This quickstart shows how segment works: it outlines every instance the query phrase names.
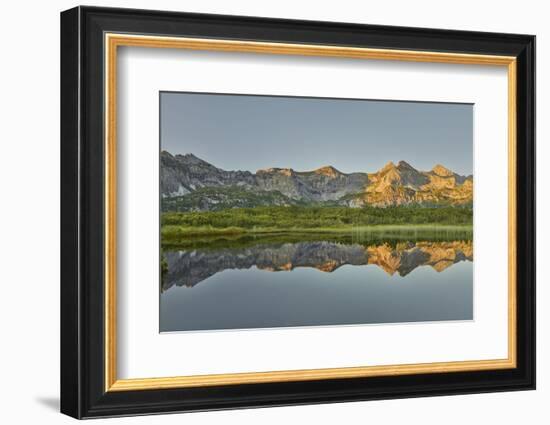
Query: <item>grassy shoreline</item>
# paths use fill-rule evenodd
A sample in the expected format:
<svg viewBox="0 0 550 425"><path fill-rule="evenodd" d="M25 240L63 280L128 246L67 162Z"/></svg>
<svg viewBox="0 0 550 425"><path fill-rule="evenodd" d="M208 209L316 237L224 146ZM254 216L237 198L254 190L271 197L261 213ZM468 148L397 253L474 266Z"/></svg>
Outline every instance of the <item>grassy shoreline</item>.
<svg viewBox="0 0 550 425"><path fill-rule="evenodd" d="M321 241L329 241L341 243L356 243L368 245L382 242L392 244L406 241L410 242L425 241L445 241L458 240L467 241L473 239L473 227L469 225L380 225L374 226L328 228L318 229L313 228L303 229L237 229L219 229L207 228L197 229L193 228L163 229L162 238L163 249L205 249L240 248L258 245Z"/></svg>
<svg viewBox="0 0 550 425"><path fill-rule="evenodd" d="M341 228L307 229L240 229L238 233L235 228L227 232L223 229L196 229L180 228L175 232L173 228L163 229L162 246L166 249L204 249L239 248L258 245L321 241L319 240L347 243L371 244L381 242L393 244L405 241L413 242L420 241L430 241L473 240L473 229L471 225L408 225L380 225L370 226Z"/></svg>
<svg viewBox="0 0 550 425"><path fill-rule="evenodd" d="M297 234L350 233L355 233L415 231L465 231L472 230L473 226L469 224L459 225L423 224L411 225L378 225L352 226L314 227L303 228L299 227L289 227L285 228L277 227L260 227L246 228L233 226L224 228L220 228L211 226L194 226L162 225L161 232L163 236L174 235L179 235L188 237L212 235L243 235L247 234L256 235L267 235L292 233Z"/></svg>
<svg viewBox="0 0 550 425"><path fill-rule="evenodd" d="M396 207L379 208L305 207L254 207L219 211L179 213L175 212L163 213L161 217L161 233L163 243L176 243L184 239L198 238L291 235L359 235L367 239L371 235L378 238L382 235L410 237L430 237L430 235L459 234L471 235L473 213L471 209L454 207L450 208Z"/></svg>

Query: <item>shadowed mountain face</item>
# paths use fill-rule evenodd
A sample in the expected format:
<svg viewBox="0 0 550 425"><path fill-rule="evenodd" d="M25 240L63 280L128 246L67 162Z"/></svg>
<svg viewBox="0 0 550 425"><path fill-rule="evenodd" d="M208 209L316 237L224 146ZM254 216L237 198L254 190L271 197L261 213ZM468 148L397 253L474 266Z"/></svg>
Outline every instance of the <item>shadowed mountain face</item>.
<svg viewBox="0 0 550 425"><path fill-rule="evenodd" d="M242 248L230 248L169 251L164 254L168 270L163 280L162 290L166 290L173 286L181 286L192 287L219 272L232 269L248 269L255 267L260 270L272 272L287 272L297 268L314 268L322 272L330 273L345 265L359 266L376 265L390 275L406 276L420 266L428 266L440 273L454 264L463 261L473 261L473 241L429 242L402 242L392 246L386 243L378 245L347 244L328 241L311 241L294 243L263 244Z"/></svg>
<svg viewBox="0 0 550 425"><path fill-rule="evenodd" d="M248 207L274 205L326 204L356 207L365 205L384 206L409 204L450 205L460 205L471 204L473 197L473 176L461 176L440 165L436 165L431 171L418 171L405 161L401 161L396 165L391 162L375 173L358 172L354 173L343 173L331 166L325 166L315 170L302 172L287 168L268 168L252 173L248 171L228 171L220 169L191 154L173 156L164 150L161 154L161 165L160 169L162 202L164 211L203 211L239 207Z"/></svg>

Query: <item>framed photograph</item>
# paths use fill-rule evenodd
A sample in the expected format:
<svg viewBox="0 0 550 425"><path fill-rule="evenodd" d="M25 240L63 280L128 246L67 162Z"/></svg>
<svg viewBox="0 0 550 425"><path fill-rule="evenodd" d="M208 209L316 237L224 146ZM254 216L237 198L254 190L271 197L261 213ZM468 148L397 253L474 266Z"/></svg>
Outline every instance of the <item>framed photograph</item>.
<svg viewBox="0 0 550 425"><path fill-rule="evenodd" d="M61 192L62 196L61 359L61 412L79 418L535 389L535 233L534 36L121 9L78 7L61 13Z"/></svg>

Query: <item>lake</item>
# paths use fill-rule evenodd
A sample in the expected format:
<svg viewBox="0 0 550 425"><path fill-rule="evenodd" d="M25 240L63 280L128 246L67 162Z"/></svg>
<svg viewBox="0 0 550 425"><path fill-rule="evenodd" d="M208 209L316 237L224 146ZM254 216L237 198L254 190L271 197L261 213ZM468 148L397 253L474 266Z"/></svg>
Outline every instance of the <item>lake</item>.
<svg viewBox="0 0 550 425"><path fill-rule="evenodd" d="M425 238L420 235L384 235L356 234L316 235L279 234L240 237L184 240L180 246L163 247L163 269L160 296L160 332L370 324L473 319L473 244L470 238L456 238L454 234Z"/></svg>

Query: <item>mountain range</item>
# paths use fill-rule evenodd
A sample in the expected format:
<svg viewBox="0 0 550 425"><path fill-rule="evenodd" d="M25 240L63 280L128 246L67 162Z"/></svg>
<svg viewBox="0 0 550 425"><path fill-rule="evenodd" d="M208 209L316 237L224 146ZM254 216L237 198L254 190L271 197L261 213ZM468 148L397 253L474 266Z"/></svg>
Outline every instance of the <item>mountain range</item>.
<svg viewBox="0 0 550 425"><path fill-rule="evenodd" d="M438 164L428 171L419 171L404 161L390 162L378 171L372 173L364 172L344 173L331 166L326 166L310 171L297 171L290 168L270 168L258 170L255 174L249 171L229 171L221 169L191 154L177 155L161 151L160 184L163 211L205 211L231 208L276 205L324 205L358 207L367 205L379 207L416 204L432 206L447 205L466 206L473 202L473 176L462 176Z"/></svg>

